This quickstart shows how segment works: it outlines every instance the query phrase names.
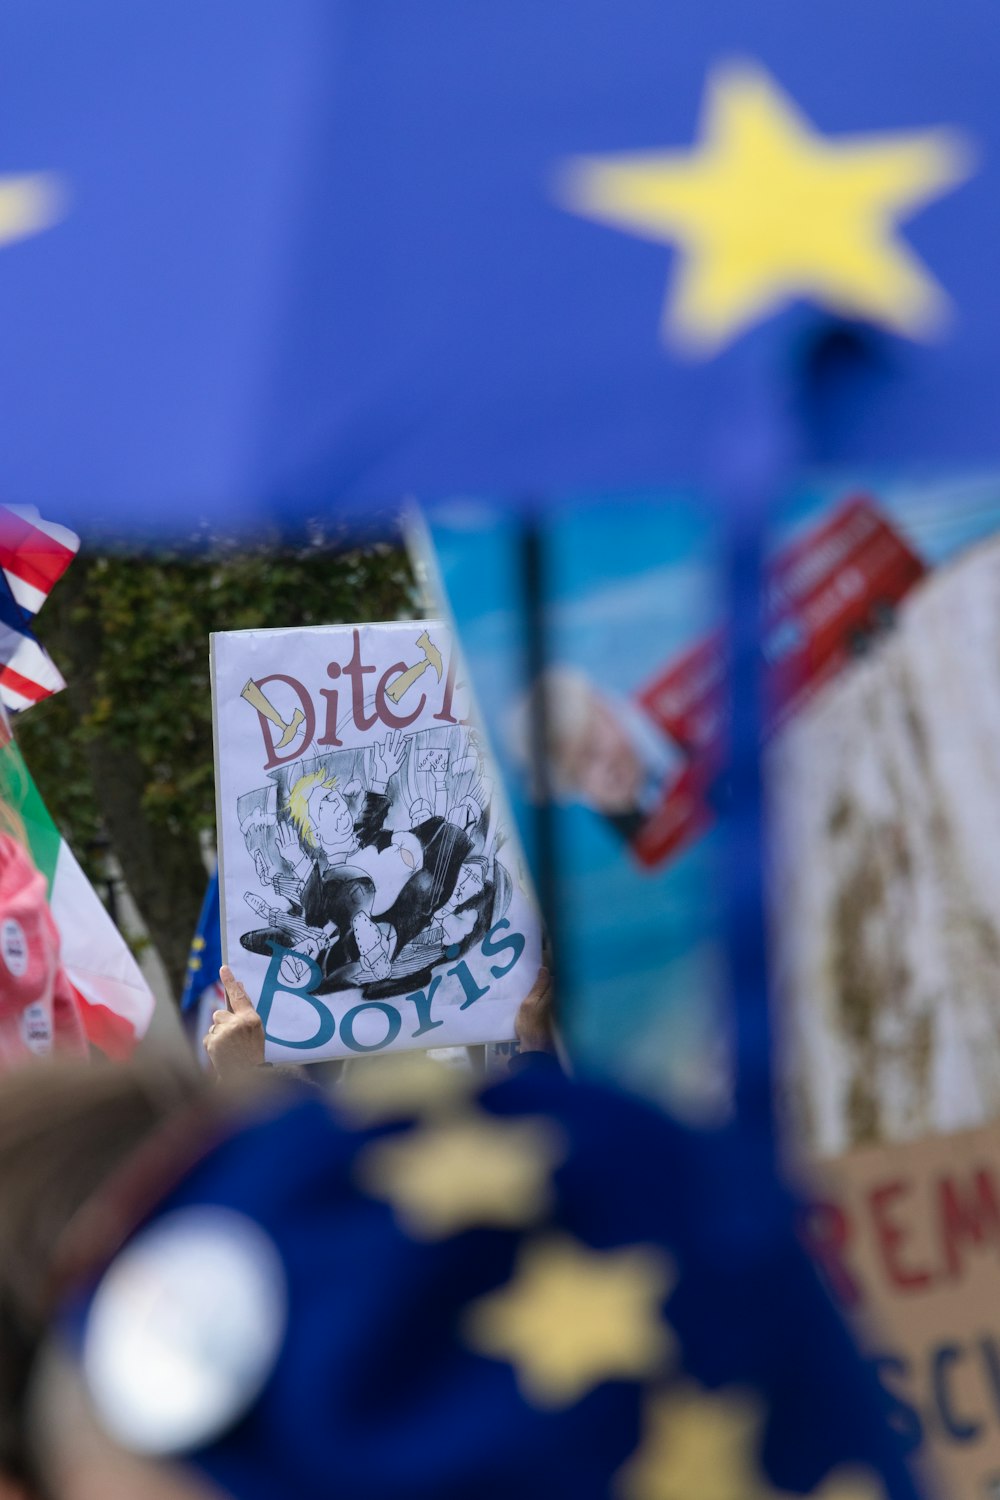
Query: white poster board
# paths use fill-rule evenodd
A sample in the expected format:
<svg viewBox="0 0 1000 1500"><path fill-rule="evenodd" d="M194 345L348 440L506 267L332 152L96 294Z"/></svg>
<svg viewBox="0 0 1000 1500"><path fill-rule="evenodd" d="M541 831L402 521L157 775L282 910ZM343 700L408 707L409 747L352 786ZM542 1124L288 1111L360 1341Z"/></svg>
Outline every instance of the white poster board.
<svg viewBox="0 0 1000 1500"><path fill-rule="evenodd" d="M264 1019L269 1061L293 1062L503 1040L513 1036L513 1015L538 973L541 946L539 921L515 841L509 834L448 627L436 621L214 633L211 643L223 952Z"/></svg>

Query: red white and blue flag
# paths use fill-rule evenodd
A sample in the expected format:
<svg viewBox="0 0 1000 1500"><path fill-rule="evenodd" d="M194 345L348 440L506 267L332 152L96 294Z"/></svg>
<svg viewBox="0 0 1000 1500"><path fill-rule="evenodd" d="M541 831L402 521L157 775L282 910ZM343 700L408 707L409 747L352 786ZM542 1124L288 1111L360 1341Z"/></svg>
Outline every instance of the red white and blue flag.
<svg viewBox="0 0 1000 1500"><path fill-rule="evenodd" d="M30 623L79 549L80 538L67 528L43 519L34 507L0 506L0 568L5 586L0 589L0 700L9 712L21 712L64 688L65 682L49 655L34 637Z"/></svg>
<svg viewBox="0 0 1000 1500"><path fill-rule="evenodd" d="M126 1058L149 1026L155 1000L131 952L44 806L10 734L4 710L19 714L66 686L63 678L30 629L34 617L77 552L80 539L70 530L43 519L34 508L0 506L0 743L0 794L21 812L32 858L47 882L50 907L60 935L63 966L77 996L88 1041L110 1057Z"/></svg>

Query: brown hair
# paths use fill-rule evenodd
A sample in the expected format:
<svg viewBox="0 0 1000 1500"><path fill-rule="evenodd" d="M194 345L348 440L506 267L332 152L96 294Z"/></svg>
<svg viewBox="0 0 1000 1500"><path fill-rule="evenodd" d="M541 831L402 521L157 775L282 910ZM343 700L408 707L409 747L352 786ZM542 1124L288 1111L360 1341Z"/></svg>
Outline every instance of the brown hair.
<svg viewBox="0 0 1000 1500"><path fill-rule="evenodd" d="M28 839L24 823L19 811L0 796L0 835L7 834L23 847L28 849Z"/></svg>
<svg viewBox="0 0 1000 1500"><path fill-rule="evenodd" d="M73 1062L58 1062L13 1073L0 1080L0 1469L12 1478L30 1482L31 1477L24 1437L24 1405L34 1360L47 1323L55 1252L68 1227L89 1199L164 1122L207 1093L205 1083L191 1066L161 1059L143 1066L92 1068Z"/></svg>

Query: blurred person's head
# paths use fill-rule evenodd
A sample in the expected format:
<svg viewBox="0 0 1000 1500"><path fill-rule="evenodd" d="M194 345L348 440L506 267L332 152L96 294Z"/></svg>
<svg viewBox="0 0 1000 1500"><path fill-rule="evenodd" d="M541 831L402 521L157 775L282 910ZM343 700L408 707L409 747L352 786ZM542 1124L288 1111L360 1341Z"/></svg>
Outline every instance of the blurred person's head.
<svg viewBox="0 0 1000 1500"><path fill-rule="evenodd" d="M150 1460L129 1452L114 1442L97 1420L79 1368L60 1347L50 1343L40 1356L27 1416L29 1447L38 1457L33 1489L6 1491L0 1478L0 1497L4 1500L72 1500L226 1500L219 1490L189 1467Z"/></svg>
<svg viewBox="0 0 1000 1500"><path fill-rule="evenodd" d="M200 1123L195 1155L146 1154L145 1197L99 1190L82 1221L96 1255L59 1320L70 1362L45 1363L38 1380L35 1434L49 1500L271 1500L392 1499L407 1495L604 1499L610 1494L816 1493L915 1500L869 1383L796 1237L793 1209L761 1152L731 1131L696 1136L635 1099L543 1069L527 1069L473 1101L466 1081L442 1068L432 1086L389 1068L361 1075L362 1089L335 1106L313 1095ZM870 1468L857 1487L824 1478L842 1460L883 1467L892 1480L884 1492ZM663 1193L649 1194L652 1170L665 1175ZM80 1249L80 1220L67 1241Z"/></svg>
<svg viewBox="0 0 1000 1500"><path fill-rule="evenodd" d="M165 1061L134 1070L120 1067L93 1070L77 1063L53 1061L48 1068L11 1073L0 1081L0 1500L36 1494L36 1478L25 1436L25 1402L36 1354L50 1314L55 1255L64 1233L93 1194L182 1103L201 1096L205 1085L194 1071Z"/></svg>
<svg viewBox="0 0 1000 1500"><path fill-rule="evenodd" d="M554 666L541 675L519 711L515 732L517 753L524 764L531 764L533 745L533 722L538 715L544 727L543 751L546 757L546 774L552 790L557 796L577 798L595 810L614 817L634 810L639 802L645 772L641 755L610 701L581 670Z"/></svg>

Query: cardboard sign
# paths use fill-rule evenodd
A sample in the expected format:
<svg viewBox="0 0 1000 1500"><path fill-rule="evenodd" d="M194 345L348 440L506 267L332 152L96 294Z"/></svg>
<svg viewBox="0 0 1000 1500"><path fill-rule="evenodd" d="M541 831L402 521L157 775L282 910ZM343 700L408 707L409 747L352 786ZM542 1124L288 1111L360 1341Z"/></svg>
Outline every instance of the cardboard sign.
<svg viewBox="0 0 1000 1500"><path fill-rule="evenodd" d="M864 1150L820 1163L814 1170L811 1185L814 1203L807 1220L809 1242L835 1296L854 1321L888 1398L891 1419L920 1465L926 1465L938 1492L952 1500L993 1500L1000 1495L1000 1124L972 1131Z"/></svg>
<svg viewBox="0 0 1000 1500"><path fill-rule="evenodd" d="M451 634L439 621L217 633L211 643L224 954L247 987L265 1023L269 1059L300 1062L383 1051L496 1041L512 1037L514 1012L536 977L540 959L539 921L500 811L481 737L471 722L468 697L458 678Z"/></svg>

